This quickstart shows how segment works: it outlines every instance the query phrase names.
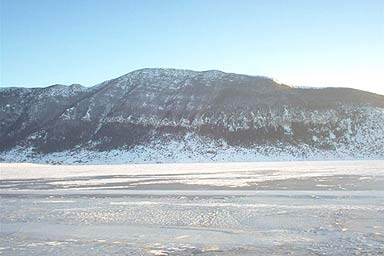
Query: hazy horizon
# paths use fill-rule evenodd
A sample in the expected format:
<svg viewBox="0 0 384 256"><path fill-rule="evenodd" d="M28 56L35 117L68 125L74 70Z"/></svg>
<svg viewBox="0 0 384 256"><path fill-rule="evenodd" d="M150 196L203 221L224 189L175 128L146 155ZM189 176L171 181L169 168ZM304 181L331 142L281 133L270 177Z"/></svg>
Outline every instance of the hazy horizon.
<svg viewBox="0 0 384 256"><path fill-rule="evenodd" d="M166 1L87 1L1 0L1 87L43 87L55 84L79 84L91 86L141 68L172 68L202 71L215 69L230 73L270 77L290 86L331 87L350 87L384 95L384 76L382 72L384 65L384 32L383 20L384 1L323 1L319 2L297 1L244 1L240 3L232 1Z"/></svg>

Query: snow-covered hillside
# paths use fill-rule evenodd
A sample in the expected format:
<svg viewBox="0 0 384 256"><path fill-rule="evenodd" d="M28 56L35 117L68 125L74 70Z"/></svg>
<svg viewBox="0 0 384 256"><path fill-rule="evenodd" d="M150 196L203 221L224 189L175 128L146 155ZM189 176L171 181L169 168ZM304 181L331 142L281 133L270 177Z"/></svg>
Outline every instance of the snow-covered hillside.
<svg viewBox="0 0 384 256"><path fill-rule="evenodd" d="M214 70L201 72L171 69L141 69L88 88L77 85L66 86L56 85L45 88L9 88L0 90L0 162L27 162L91 163L237 161L323 159L384 159L384 96L347 88L306 89L290 87L263 76L256 77L226 73Z"/></svg>

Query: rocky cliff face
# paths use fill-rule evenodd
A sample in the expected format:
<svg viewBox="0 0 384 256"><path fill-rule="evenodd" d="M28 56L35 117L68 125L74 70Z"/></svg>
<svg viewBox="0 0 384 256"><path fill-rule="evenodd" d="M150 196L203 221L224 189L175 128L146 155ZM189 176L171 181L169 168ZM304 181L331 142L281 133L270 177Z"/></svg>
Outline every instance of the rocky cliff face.
<svg viewBox="0 0 384 256"><path fill-rule="evenodd" d="M260 152L267 156L282 152L296 159L312 153L334 155L341 154L348 157L365 157L384 158L384 96L357 90L341 88L309 89L292 88L265 77L256 77L212 71L198 72L186 70L162 69L141 69L89 88L78 85L56 85L45 88L3 88L0 92L0 148L3 161L12 161L14 149L28 149L37 159L43 155L55 152L64 152L89 151L99 155L114 150L129 152L135 152L139 149L149 152L167 151L170 156L170 161L182 152L190 151L192 162L195 155L213 155L231 150L254 152L255 157ZM174 152L166 145L176 143L180 145ZM196 148L196 144L201 144L200 150ZM128 157L127 162L134 161Z"/></svg>

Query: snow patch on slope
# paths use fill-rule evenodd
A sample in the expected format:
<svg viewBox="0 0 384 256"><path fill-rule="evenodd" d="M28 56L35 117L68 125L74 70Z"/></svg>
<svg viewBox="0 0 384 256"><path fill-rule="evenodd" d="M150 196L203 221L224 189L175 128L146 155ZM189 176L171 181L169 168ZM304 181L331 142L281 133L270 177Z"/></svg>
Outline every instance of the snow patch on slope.
<svg viewBox="0 0 384 256"><path fill-rule="evenodd" d="M356 147L339 145L335 150L322 150L305 144L293 146L285 144L267 145L259 145L246 148L247 147L232 146L227 144L224 140L214 141L209 139L196 136L192 134L187 134L182 140L156 141L149 144L142 145L138 145L131 149L115 149L108 151L98 151L81 148L67 151L44 154L34 153L33 148L27 148L17 147L9 151L0 153L0 162L21 162L40 163L63 164L114 164L137 163L173 163L214 162L244 162L267 161L321 160L340 160L363 159L384 159L384 152L373 152L369 154L369 147Z"/></svg>

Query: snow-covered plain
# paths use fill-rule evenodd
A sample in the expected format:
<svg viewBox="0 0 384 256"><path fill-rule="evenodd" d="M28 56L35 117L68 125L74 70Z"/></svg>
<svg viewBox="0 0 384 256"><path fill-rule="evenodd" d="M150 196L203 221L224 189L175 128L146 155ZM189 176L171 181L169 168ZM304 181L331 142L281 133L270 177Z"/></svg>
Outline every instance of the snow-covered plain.
<svg viewBox="0 0 384 256"><path fill-rule="evenodd" d="M104 184L111 189L118 187L134 188L139 186L167 184L196 185L215 187L241 187L245 188L261 182L280 180L314 178L336 176L357 176L362 179L370 179L370 177L384 177L384 161L380 160L370 161L316 161L282 162L258 162L250 163L246 162L232 163L225 163L149 164L115 165L47 165L16 163L0 163L2 188L11 187L16 184L30 180L45 180L48 185L63 189L70 188L95 189ZM12 181L12 183L5 182Z"/></svg>
<svg viewBox="0 0 384 256"><path fill-rule="evenodd" d="M372 161L318 161L230 163L168 164L101 165L50 165L19 163L0 163L0 254L7 255L233 255L384 255L384 161Z"/></svg>

